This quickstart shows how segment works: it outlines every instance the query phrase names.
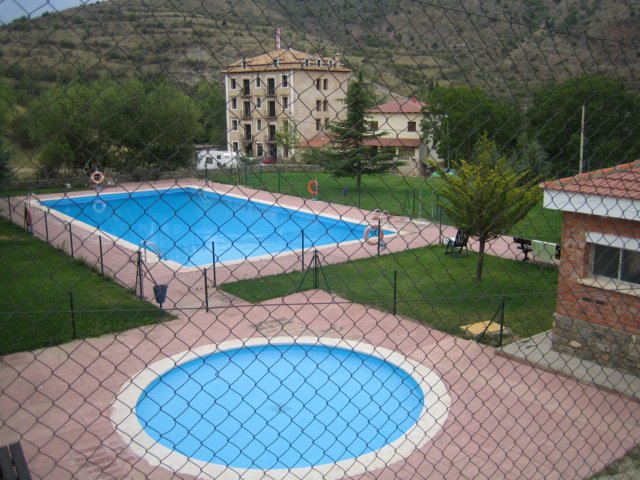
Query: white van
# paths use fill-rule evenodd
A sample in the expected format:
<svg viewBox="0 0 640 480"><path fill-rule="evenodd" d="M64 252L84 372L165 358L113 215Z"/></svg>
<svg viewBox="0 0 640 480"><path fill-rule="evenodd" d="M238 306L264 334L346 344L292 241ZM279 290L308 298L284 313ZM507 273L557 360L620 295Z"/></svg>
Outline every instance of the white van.
<svg viewBox="0 0 640 480"><path fill-rule="evenodd" d="M238 152L233 152L209 149L197 149L196 164L196 169L200 170L236 166L238 163Z"/></svg>

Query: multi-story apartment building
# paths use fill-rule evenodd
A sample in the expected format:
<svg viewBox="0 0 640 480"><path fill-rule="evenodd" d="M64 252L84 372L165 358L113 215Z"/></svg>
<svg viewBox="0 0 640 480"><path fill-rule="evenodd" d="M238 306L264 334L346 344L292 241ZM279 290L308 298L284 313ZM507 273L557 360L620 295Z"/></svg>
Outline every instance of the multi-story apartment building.
<svg viewBox="0 0 640 480"><path fill-rule="evenodd" d="M339 56L329 57L306 53L288 48L277 50L232 64L225 71L225 85L227 108L227 141L229 150L241 152L248 156L257 157L264 155L286 158L295 153L295 149L279 148L276 142L276 133L281 129L296 130L298 138L298 146L310 146L310 140L322 133L327 123L343 119L346 115L345 98L352 72L343 65Z"/></svg>

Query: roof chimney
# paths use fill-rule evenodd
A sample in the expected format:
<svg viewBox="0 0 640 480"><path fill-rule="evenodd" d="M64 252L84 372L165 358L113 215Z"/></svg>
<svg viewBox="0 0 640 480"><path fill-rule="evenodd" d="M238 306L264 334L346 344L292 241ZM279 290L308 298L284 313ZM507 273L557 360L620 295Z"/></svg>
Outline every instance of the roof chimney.
<svg viewBox="0 0 640 480"><path fill-rule="evenodd" d="M280 37L281 33L280 28L281 27L277 27L275 33L275 48L276 50L280 50L280 44L281 46Z"/></svg>

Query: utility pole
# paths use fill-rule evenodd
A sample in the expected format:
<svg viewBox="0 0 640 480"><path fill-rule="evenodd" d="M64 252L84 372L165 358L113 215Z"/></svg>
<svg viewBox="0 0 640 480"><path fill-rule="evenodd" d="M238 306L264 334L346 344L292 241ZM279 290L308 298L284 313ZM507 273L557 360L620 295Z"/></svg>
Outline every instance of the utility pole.
<svg viewBox="0 0 640 480"><path fill-rule="evenodd" d="M581 118L580 137L580 141L579 164L579 174L583 173L584 169L584 143L585 121L585 106L583 103L581 110Z"/></svg>

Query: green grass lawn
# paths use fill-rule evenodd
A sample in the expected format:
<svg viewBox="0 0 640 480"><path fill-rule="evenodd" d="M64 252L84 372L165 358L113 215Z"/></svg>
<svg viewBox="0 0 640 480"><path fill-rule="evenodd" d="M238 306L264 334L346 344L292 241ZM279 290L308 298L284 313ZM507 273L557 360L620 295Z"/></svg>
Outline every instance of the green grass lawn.
<svg viewBox="0 0 640 480"><path fill-rule="evenodd" d="M436 246L336 265L322 267L328 283L319 274L320 288L336 293L354 302L369 304L385 311L393 311L393 272L397 270L397 313L405 315L445 332L461 335L460 326L492 318L500 306L502 296L506 297L505 324L517 337L527 337L552 327L552 315L555 310L557 281L557 268L486 256L483 279L479 283L473 280L478 256L473 253L460 257L444 256L444 247ZM304 276L302 271L252 280L242 281L223 285L221 289L252 302L258 302L296 292ZM313 274L309 270L301 290L312 288Z"/></svg>
<svg viewBox="0 0 640 480"><path fill-rule="evenodd" d="M209 176L210 180L218 182L244 185L259 189L301 197L311 197L307 191L307 184L311 178L316 177L320 186L319 200L353 206L369 210L377 209L388 210L391 214L419 218L424 218L449 224L453 223L450 219L440 215L436 206L436 196L441 182L438 178L406 177L395 175L364 176L361 191L356 191L356 182L354 178L335 178L325 173L289 172L275 173L256 167L243 171L215 176ZM543 208L541 203L533 208L525 218L516 225L509 233L514 236L559 243L560 239L562 220L560 212Z"/></svg>
<svg viewBox="0 0 640 480"><path fill-rule="evenodd" d="M27 234L20 228L0 218L0 321L0 354L54 345L72 340L73 334L69 293L73 295L76 333L77 338L91 337L158 322L172 317L153 305L136 297L129 291L96 273L81 262L72 260L68 255Z"/></svg>

